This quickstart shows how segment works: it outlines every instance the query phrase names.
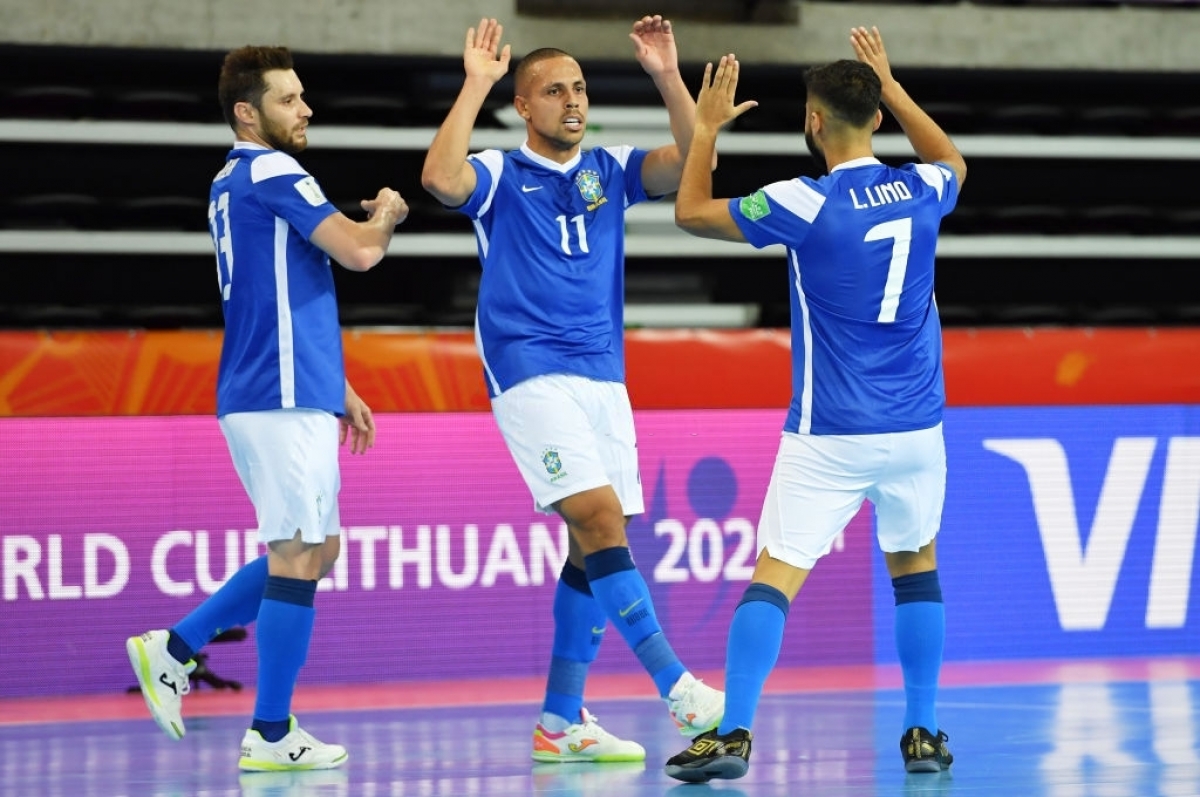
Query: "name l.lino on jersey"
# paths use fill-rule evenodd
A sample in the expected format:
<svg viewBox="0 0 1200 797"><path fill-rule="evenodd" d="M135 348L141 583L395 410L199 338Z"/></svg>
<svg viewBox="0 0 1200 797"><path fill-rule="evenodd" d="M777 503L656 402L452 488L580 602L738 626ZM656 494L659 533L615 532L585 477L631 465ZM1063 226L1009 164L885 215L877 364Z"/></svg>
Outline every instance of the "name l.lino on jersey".
<svg viewBox="0 0 1200 797"><path fill-rule="evenodd" d="M865 187L863 190L865 195L866 205L857 196L854 188L849 188L849 195L855 209L866 209L912 199L913 197L908 187L901 181L894 182Z"/></svg>

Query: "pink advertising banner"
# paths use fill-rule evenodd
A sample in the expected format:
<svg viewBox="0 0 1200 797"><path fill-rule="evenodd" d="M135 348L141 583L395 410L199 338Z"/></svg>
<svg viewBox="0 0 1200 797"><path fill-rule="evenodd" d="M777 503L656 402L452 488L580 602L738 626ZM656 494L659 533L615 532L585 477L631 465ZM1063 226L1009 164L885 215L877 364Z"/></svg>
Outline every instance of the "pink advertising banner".
<svg viewBox="0 0 1200 797"><path fill-rule="evenodd" d="M133 684L123 649L124 637L151 628L168 627L212 592L240 565L259 554L252 509L236 477L215 418L204 416L0 419L0 697L116 691ZM344 683L540 675L549 660L552 594L566 551L566 530L559 518L538 514L488 414L381 414L377 446L365 456L342 455L343 555L317 595L317 625L302 683ZM757 519L779 438L781 410L664 411L638 413L639 450L647 509L628 529L634 556L651 587L660 621L685 664L698 670L722 668L728 622L753 568ZM872 561L874 543L867 516L861 513L843 540L815 572L791 615L781 665L873 662ZM253 636L245 641L210 646L210 664L222 677L254 681ZM640 666L611 627L595 670L632 673Z"/></svg>

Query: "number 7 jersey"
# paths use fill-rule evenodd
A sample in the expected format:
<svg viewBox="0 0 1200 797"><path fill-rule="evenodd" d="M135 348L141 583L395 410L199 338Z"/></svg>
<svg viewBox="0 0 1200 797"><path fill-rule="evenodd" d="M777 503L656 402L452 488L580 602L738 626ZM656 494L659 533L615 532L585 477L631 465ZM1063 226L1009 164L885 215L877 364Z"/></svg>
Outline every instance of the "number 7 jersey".
<svg viewBox="0 0 1200 797"><path fill-rule="evenodd" d="M940 220L954 208L959 187L954 172L942 164L910 164L894 169L873 158L862 158L841 164L820 180L801 178L773 183L748 196L730 200L729 211L748 242L759 248L774 244L786 245L789 268L793 394L784 430L804 434L874 434L927 429L940 423L945 403L940 326L934 296L934 261Z"/></svg>
<svg viewBox="0 0 1200 797"><path fill-rule="evenodd" d="M527 379L546 374L570 374L603 381L624 382L623 336L625 209L647 198L640 175L646 151L629 147L606 147L581 152L563 165L540 156L526 146L514 151L487 150L468 158L477 175L476 188L467 202L455 209L473 220L482 270L476 314L476 340L491 398Z"/></svg>

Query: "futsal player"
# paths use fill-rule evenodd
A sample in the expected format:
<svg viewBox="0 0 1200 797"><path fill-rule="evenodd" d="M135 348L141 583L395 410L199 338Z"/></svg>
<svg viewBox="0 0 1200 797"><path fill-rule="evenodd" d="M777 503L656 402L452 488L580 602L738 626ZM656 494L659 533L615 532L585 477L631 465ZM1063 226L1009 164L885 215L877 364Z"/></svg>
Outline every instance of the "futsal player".
<svg viewBox="0 0 1200 797"><path fill-rule="evenodd" d="M676 204L676 224L695 236L764 245L786 245L791 306L793 394L758 528L759 555L752 579L735 611L728 634L725 713L717 729L698 736L690 747L667 761L666 774L685 782L740 777L748 771L754 719L764 683L777 659L790 606L812 570L868 497L875 506L877 536L891 577L895 601L895 636L907 699L899 748L908 772L940 772L953 762L934 709L946 627L936 561L936 543L945 495L946 462L942 426L944 403L940 324L934 299L934 258L940 220L953 209L966 174L965 161L951 140L893 78L879 31L854 28L850 39L858 60L842 60L806 71L805 139L825 176L779 180L738 199L713 199L709 164L720 129L756 104L734 101L739 65L732 54L706 69L698 104L696 125ZM893 168L873 156L872 138L881 121L880 102L895 116L921 162Z"/></svg>
<svg viewBox="0 0 1200 797"><path fill-rule="evenodd" d="M672 27L668 20L648 15L635 23L631 35L638 61L653 80L667 108L674 143L648 151L624 145L582 150L589 109L588 88L578 61L560 49L533 50L516 66L514 108L526 124L526 143L512 151L489 150L468 156L471 132L487 94L509 69L510 46L500 47L502 26L487 18L465 36L463 87L427 153L421 182L434 197L472 219L483 269L477 304L476 338L495 420L538 509L559 514L569 526L569 555L558 580L552 608L555 630L542 713L532 736L532 758L544 762L640 761L646 756L641 744L609 734L584 707L584 682L609 621L644 665L682 732L691 735L717 726L723 695L692 676L672 649L656 617L648 586L634 563L626 533L629 517L644 511L633 418L625 383L623 333L625 208L676 190L691 137L695 104L681 78Z"/></svg>
<svg viewBox="0 0 1200 797"><path fill-rule="evenodd" d="M223 630L256 622L258 669L253 719L241 742L240 770L334 769L348 761L344 746L321 742L299 726L290 709L294 686L307 654L314 621L317 583L334 564L340 549L338 451L348 439L352 453L363 453L374 444L375 427L371 411L346 381L340 327L330 257L349 270L368 271L382 260L396 225L408 215L407 204L389 187L361 203L368 220L356 223L330 204L315 179L293 157L305 149L311 111L287 48L247 46L225 55L217 95L236 140L211 185L209 212L225 326L217 385L217 415L237 472L255 508L259 537L269 552L238 570L223 586L169 630L153 630L127 640L127 652L152 716L172 740L185 734L181 710L196 652Z"/></svg>

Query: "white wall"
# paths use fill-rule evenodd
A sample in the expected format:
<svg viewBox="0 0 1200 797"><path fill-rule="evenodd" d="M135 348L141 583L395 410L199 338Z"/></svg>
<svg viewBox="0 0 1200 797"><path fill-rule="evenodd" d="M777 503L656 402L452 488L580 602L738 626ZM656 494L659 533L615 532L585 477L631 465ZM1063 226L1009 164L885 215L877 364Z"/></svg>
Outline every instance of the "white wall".
<svg viewBox="0 0 1200 797"><path fill-rule="evenodd" d="M625 23L517 18L512 0L19 0L0 0L0 42L226 49L248 43L280 43L301 51L442 55L461 54L465 29L486 14L506 22L506 38L519 54L540 46L558 46L584 58L617 58L630 56ZM679 22L680 55L687 61L709 60L732 50L745 62L814 63L850 55L847 34L850 25L878 25L884 33L894 64L908 66L958 66L998 68L1084 68L1163 71L1200 70L1200 10L1123 7L1114 9L1030 9L977 6L970 3L925 7L860 3L800 2L800 23L794 26L734 26Z"/></svg>

